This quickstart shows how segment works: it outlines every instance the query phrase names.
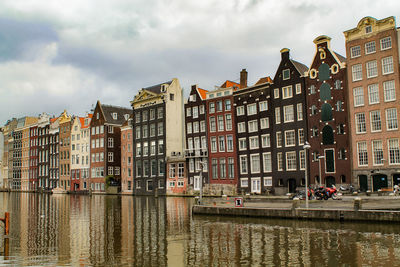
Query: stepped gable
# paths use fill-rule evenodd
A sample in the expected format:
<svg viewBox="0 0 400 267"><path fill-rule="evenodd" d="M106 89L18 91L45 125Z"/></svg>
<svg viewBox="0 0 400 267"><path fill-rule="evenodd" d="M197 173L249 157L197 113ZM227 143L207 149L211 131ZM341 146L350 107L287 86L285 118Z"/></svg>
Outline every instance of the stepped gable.
<svg viewBox="0 0 400 267"><path fill-rule="evenodd" d="M126 120L125 117L126 114L131 115L133 109L116 106L101 104L101 108L103 112L103 114L107 123L116 124L121 126L125 121ZM114 119L112 114L114 113L117 113L117 119Z"/></svg>

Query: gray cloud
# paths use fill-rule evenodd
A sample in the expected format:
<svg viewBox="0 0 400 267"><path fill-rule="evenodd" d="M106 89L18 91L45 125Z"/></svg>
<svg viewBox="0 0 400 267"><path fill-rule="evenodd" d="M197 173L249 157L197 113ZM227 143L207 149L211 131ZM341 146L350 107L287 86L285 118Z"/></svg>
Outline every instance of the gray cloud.
<svg viewBox="0 0 400 267"><path fill-rule="evenodd" d="M210 0L198 1L174 0L163 1L117 0L113 1L101 0L69 0L61 10L53 1L40 0L24 2L5 0L0 2L0 124L12 117L46 112L57 115L65 109L74 114L84 114L98 98L105 103L126 106L140 88L159 83L175 77L180 79L182 85L188 90L191 84L196 84L205 89L213 89L215 85L220 85L227 79L238 81L240 69L248 68L250 84L267 75L273 77L280 61L280 49L284 47L290 48L292 57L306 65L310 64L315 48L312 40L322 33L332 37L332 48L345 56L343 31L356 26L361 17L369 15L381 18L393 15L393 10L399 10L400 2L392 0L385 1L385 7L375 1L339 1L333 2L304 0L294 1L245 0L227 1Z"/></svg>

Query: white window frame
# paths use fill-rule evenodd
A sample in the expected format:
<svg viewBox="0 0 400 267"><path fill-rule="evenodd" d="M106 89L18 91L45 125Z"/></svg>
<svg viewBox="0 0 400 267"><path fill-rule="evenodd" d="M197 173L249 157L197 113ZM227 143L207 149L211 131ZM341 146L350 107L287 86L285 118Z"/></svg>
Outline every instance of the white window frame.
<svg viewBox="0 0 400 267"><path fill-rule="evenodd" d="M297 169L297 158L296 151L288 151L290 152L286 152L286 171L296 171ZM291 159L292 161L294 156L294 163L292 162L289 166L289 156L293 157Z"/></svg>
<svg viewBox="0 0 400 267"><path fill-rule="evenodd" d="M271 145L270 134L264 134L262 135L261 136L261 147L263 148L270 147Z"/></svg>
<svg viewBox="0 0 400 267"><path fill-rule="evenodd" d="M262 154L263 156L263 171L264 173L268 173L272 172L272 156L271 152L266 152Z"/></svg>
<svg viewBox="0 0 400 267"><path fill-rule="evenodd" d="M282 99L286 99L294 97L293 96L293 89L291 85L283 87L282 88Z"/></svg>
<svg viewBox="0 0 400 267"><path fill-rule="evenodd" d="M301 83L297 83L295 86L296 90L295 88L296 94L301 94L302 88Z"/></svg>
<svg viewBox="0 0 400 267"><path fill-rule="evenodd" d="M370 111L370 120L371 132L381 132L382 130L382 122L380 110L372 110L374 111ZM379 117L379 120L376 120L374 119L378 117ZM379 124L379 128L377 127ZM376 114L377 116L374 115Z"/></svg>
<svg viewBox="0 0 400 267"><path fill-rule="evenodd" d="M239 158L239 164L240 170L240 174L248 174L248 164L247 155L240 155ZM244 164L246 165L243 165Z"/></svg>
<svg viewBox="0 0 400 267"><path fill-rule="evenodd" d="M361 48L359 45L357 46L350 47L350 52L351 58L353 58L360 57L361 55Z"/></svg>
<svg viewBox="0 0 400 267"><path fill-rule="evenodd" d="M296 137L295 130L288 130L284 132L285 140L285 147L292 147L296 145ZM289 142L290 140L290 144Z"/></svg>
<svg viewBox="0 0 400 267"><path fill-rule="evenodd" d="M365 43L365 53L366 55L371 54L376 52L376 48L375 41L372 41Z"/></svg>
<svg viewBox="0 0 400 267"><path fill-rule="evenodd" d="M253 136L249 137L249 148L250 150L254 149L258 149L259 147L259 139L258 134L257 136Z"/></svg>
<svg viewBox="0 0 400 267"><path fill-rule="evenodd" d="M239 116L245 115L244 108L244 106L237 106L236 109L236 115Z"/></svg>
<svg viewBox="0 0 400 267"><path fill-rule="evenodd" d="M238 141L239 147L239 151L243 151L247 150L247 138L239 138Z"/></svg>
<svg viewBox="0 0 400 267"><path fill-rule="evenodd" d="M364 106L364 92L363 87L355 87L357 88L353 88L354 106L355 107Z"/></svg>
<svg viewBox="0 0 400 267"><path fill-rule="evenodd" d="M392 45L391 36L386 36L388 37L383 37L385 38L380 39L380 47L381 51L387 50L392 48Z"/></svg>
<svg viewBox="0 0 400 267"><path fill-rule="evenodd" d="M250 154L250 169L252 174L256 174L261 172L261 167L260 154L256 153L257 154ZM256 163L256 161L253 161L253 157L254 159L258 159L258 167Z"/></svg>
<svg viewBox="0 0 400 267"><path fill-rule="evenodd" d="M268 109L268 101L263 101L259 102L259 110L260 112L265 111L269 110Z"/></svg>
<svg viewBox="0 0 400 267"><path fill-rule="evenodd" d="M389 108L385 110L386 118L386 127L387 131L391 131L399 129L398 128L398 121L397 108ZM395 127L390 127L389 129L390 124L393 124L389 122L389 120L393 120L394 123L395 121ZM389 117L390 115L394 115L393 118ZM391 113L393 114L390 114Z"/></svg>
<svg viewBox="0 0 400 267"><path fill-rule="evenodd" d="M294 108L293 105L288 105L283 107L284 119L284 123L294 122L295 120L294 112Z"/></svg>
<svg viewBox="0 0 400 267"><path fill-rule="evenodd" d="M395 101L396 99L396 93L395 82L394 80L391 80L383 82L384 96L384 101L387 102Z"/></svg>
<svg viewBox="0 0 400 267"><path fill-rule="evenodd" d="M356 134L361 134L366 133L366 118L365 113L361 112L362 113L357 113L355 114ZM363 121L360 121L360 120L362 116L363 116Z"/></svg>
<svg viewBox="0 0 400 267"><path fill-rule="evenodd" d="M352 81L355 82L353 81L358 81L362 80L362 64L356 64L352 66Z"/></svg>
<svg viewBox="0 0 400 267"><path fill-rule="evenodd" d="M368 166L368 151L367 142L363 141L361 142L357 142L357 159L358 165L359 167ZM361 152L360 149L363 149ZM359 154L362 153L364 154ZM363 157L360 157L361 156Z"/></svg>
<svg viewBox="0 0 400 267"><path fill-rule="evenodd" d="M368 85L368 97L369 103L370 105L374 104L378 104L379 102L379 85L377 84L372 84Z"/></svg>
<svg viewBox="0 0 400 267"><path fill-rule="evenodd" d="M276 107L275 110L275 122L276 124L280 124L281 122L281 120L280 107Z"/></svg>
<svg viewBox="0 0 400 267"><path fill-rule="evenodd" d="M238 122L237 125L238 129L238 133L242 133L246 132L245 122Z"/></svg>
<svg viewBox="0 0 400 267"><path fill-rule="evenodd" d="M370 78L377 77L378 73L378 69L377 62L376 60L373 60L366 63L366 68L367 78Z"/></svg>
<svg viewBox="0 0 400 267"><path fill-rule="evenodd" d="M382 59L382 74L385 75L390 74L394 72L394 64L393 57L391 56L383 58ZM390 61L386 62L387 60L391 60Z"/></svg>
<svg viewBox="0 0 400 267"><path fill-rule="evenodd" d="M256 103L251 103L253 104L248 104L247 107L247 116L249 116L257 114L257 107Z"/></svg>

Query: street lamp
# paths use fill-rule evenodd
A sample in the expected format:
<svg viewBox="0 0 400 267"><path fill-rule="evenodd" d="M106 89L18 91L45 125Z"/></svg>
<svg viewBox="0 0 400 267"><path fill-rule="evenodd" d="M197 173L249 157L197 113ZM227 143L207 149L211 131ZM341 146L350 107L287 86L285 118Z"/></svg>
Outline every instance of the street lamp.
<svg viewBox="0 0 400 267"><path fill-rule="evenodd" d="M199 161L200 167L199 179L200 181L200 192L199 205L203 204L202 203L203 187L203 179L202 174L204 166L205 165L208 163L201 161Z"/></svg>
<svg viewBox="0 0 400 267"><path fill-rule="evenodd" d="M326 157L321 155L319 157L318 155L319 167L319 181L320 187L322 187L322 183L321 168L321 159L323 159Z"/></svg>
<svg viewBox="0 0 400 267"><path fill-rule="evenodd" d="M306 140L304 146L303 144L303 148L305 151L305 190L306 206L307 210L309 208L308 197L308 178L307 174L308 170L307 165L307 158L308 160L307 154L308 148L309 150L311 146L310 145Z"/></svg>

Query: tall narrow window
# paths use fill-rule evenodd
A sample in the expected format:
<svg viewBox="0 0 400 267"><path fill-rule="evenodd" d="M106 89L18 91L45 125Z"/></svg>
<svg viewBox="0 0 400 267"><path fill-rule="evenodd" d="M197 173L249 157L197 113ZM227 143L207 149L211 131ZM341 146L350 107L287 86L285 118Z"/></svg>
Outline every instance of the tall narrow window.
<svg viewBox="0 0 400 267"><path fill-rule="evenodd" d="M364 91L362 87L357 87L353 89L354 103L354 107L363 106L364 104Z"/></svg>
<svg viewBox="0 0 400 267"><path fill-rule="evenodd" d="M371 128L371 132L374 132L381 131L382 128L381 123L381 117L380 110L370 111Z"/></svg>
<svg viewBox="0 0 400 267"><path fill-rule="evenodd" d="M393 101L396 100L395 91L395 85L394 80L389 81L383 82L384 94L384 98L385 102Z"/></svg>
<svg viewBox="0 0 400 267"><path fill-rule="evenodd" d="M389 164L400 164L400 155L399 140L397 139L390 139L388 140L389 154Z"/></svg>
<svg viewBox="0 0 400 267"><path fill-rule="evenodd" d="M357 143L358 159L358 166L367 166L368 164L368 160L367 143L365 142L359 142Z"/></svg>
<svg viewBox="0 0 400 267"><path fill-rule="evenodd" d="M378 84L372 84L368 86L369 104L375 104L379 103L379 89Z"/></svg>
<svg viewBox="0 0 400 267"><path fill-rule="evenodd" d="M387 130L394 130L398 129L397 113L397 109L395 108L391 108L386 110L386 118Z"/></svg>
<svg viewBox="0 0 400 267"><path fill-rule="evenodd" d="M374 140L372 141L373 155L373 164L376 165L383 165L383 150L382 141L380 140Z"/></svg>
<svg viewBox="0 0 400 267"><path fill-rule="evenodd" d="M366 133L366 125L365 114L363 113L356 113L355 115L356 129L356 133L358 134L362 133Z"/></svg>

